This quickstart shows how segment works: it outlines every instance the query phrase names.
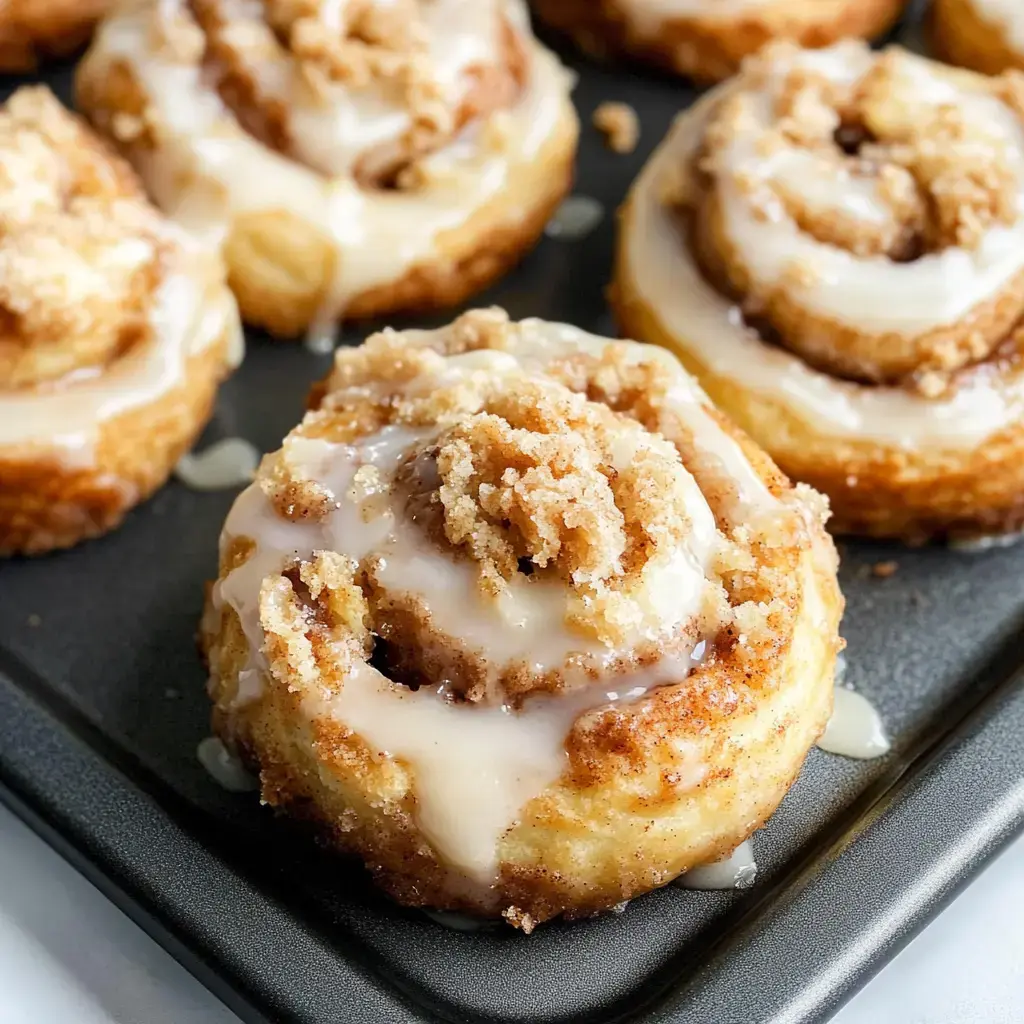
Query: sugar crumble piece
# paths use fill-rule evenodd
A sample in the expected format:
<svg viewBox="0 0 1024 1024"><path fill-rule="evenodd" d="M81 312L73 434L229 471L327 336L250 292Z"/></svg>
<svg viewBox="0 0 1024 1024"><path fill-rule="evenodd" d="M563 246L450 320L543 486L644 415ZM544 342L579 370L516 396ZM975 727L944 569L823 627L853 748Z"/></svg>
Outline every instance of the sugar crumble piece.
<svg viewBox="0 0 1024 1024"><path fill-rule="evenodd" d="M638 143L640 135L640 124L636 111L628 104L621 102L605 101L598 106L593 115L592 122L595 128L604 135L606 144L611 151L620 154L627 154L634 151Z"/></svg>

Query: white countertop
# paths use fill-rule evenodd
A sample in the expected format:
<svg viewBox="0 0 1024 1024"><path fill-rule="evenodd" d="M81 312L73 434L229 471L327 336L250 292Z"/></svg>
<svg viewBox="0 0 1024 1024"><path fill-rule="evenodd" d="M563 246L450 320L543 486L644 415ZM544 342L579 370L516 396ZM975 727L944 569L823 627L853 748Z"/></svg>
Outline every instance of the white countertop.
<svg viewBox="0 0 1024 1024"><path fill-rule="evenodd" d="M0 1006L0 1024L236 1024L237 1018L72 868L5 809L0 807ZM1019 1024L1024 1018L1024 841L1019 840L838 1014L833 1024Z"/></svg>

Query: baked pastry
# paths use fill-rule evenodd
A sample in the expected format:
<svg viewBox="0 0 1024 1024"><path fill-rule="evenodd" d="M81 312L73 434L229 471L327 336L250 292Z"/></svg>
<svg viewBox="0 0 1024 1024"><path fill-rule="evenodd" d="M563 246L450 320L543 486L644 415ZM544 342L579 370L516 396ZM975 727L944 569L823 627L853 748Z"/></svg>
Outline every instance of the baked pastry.
<svg viewBox="0 0 1024 1024"><path fill-rule="evenodd" d="M35 553L68 546L116 527L128 510L161 485L208 418L219 382L241 355L241 326L219 257L201 249L148 204L133 171L42 87L17 91L0 110L0 555Z"/></svg>
<svg viewBox="0 0 1024 1024"><path fill-rule="evenodd" d="M830 497L836 530L912 540L1016 531L1024 524L1024 369L1022 363L1024 296L1024 91L1016 77L990 79L938 65L895 48L879 54L854 41L812 53L781 43L751 61L740 76L682 114L635 184L623 210L614 299L623 332L673 349L721 407L767 450L790 477L808 482Z"/></svg>
<svg viewBox="0 0 1024 1024"><path fill-rule="evenodd" d="M598 57L625 55L639 58L703 82L717 82L737 72L742 60L774 39L789 39L808 47L825 47L845 37L875 38L890 29L905 8L908 0L531 0L534 10L547 25L572 37L583 50Z"/></svg>
<svg viewBox="0 0 1024 1024"><path fill-rule="evenodd" d="M716 412L673 357L654 347L600 340L574 328L532 320L512 324L501 310L472 311L441 331L382 332L357 349L339 350L333 372L318 391L318 403L237 501L222 532L220 577L211 592L202 629L217 734L259 769L263 801L317 822L337 848L360 855L381 885L401 903L503 918L523 930L560 914L571 918L602 911L734 849L775 810L830 716L840 606L834 549L822 527L825 503L807 487L793 487L762 453Z"/></svg>
<svg viewBox="0 0 1024 1024"><path fill-rule="evenodd" d="M936 53L946 61L989 74L997 74L1011 68L1024 68L1024 7L1012 0L935 0L930 13L931 36Z"/></svg>
<svg viewBox="0 0 1024 1024"><path fill-rule="evenodd" d="M0 5L0 71L9 72L32 71L41 58L67 56L86 43L96 23L112 5L113 0L5 0Z"/></svg>
<svg viewBox="0 0 1024 1024"><path fill-rule="evenodd" d="M456 304L500 275L533 243L571 183L578 125L569 97L570 74L532 37L522 0L381 0L344 6L327 0L260 0L242 5L221 0L130 0L104 23L78 74L78 103L132 158L159 205L192 228L222 239L231 281L246 320L282 335L331 329L335 320Z"/></svg>

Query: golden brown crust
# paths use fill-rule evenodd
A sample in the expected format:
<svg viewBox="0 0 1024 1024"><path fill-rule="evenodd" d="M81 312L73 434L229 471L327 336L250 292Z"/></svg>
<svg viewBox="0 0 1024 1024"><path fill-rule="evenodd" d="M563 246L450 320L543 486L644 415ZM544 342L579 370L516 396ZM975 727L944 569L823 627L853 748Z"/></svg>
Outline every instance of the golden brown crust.
<svg viewBox="0 0 1024 1024"><path fill-rule="evenodd" d="M530 0L535 11L550 27L570 35L585 52L600 57L623 55L640 58L701 82L718 82L735 73L743 59L774 39L790 39L806 47L823 47L847 37L874 39L891 27L906 6L906 0L777 0L747 13L715 18L711 2L709 16L668 18L653 27L639 26L631 9L631 0Z"/></svg>
<svg viewBox="0 0 1024 1024"><path fill-rule="evenodd" d="M41 59L68 56L86 43L95 24L110 8L113 0L8 0L0 6L0 72L22 72L34 70Z"/></svg>
<svg viewBox="0 0 1024 1024"><path fill-rule="evenodd" d="M132 161L152 174L165 205L196 206L195 196L226 195L220 213L207 201L210 218L223 220L224 256L245 320L286 338L333 321L428 310L458 304L508 270L539 237L548 218L571 186L578 127L563 79L552 74L535 41L503 17L495 62L466 68L467 90L453 110L432 78L418 32L403 42L403 18L420 18L423 5L413 0L392 11L390 5L360 7L373 24L347 26L350 35L337 39L295 4L268 4L244 24L219 0L204 0L190 9L173 3L174 15L151 15L137 56L108 53L102 35L78 71L78 104L119 143ZM226 109L222 129L263 150L260 174L273 181L267 196L233 206L234 191L245 186L186 169L174 177L160 172L177 160L189 165L192 141L167 131L139 63L149 59L201 70L201 91L215 84ZM376 89L379 77L391 91L381 94L409 109L409 130L358 151L355 143L318 140L306 122L324 116L318 105L336 101L336 88ZM544 108L558 112L539 147L520 145L519 134L505 141L508 126L531 105L534 88L547 90ZM490 155L505 161L508 171L502 188L471 202L458 196L475 194L472 179L461 186L445 177L454 174L469 178L490 172L475 169ZM361 194L353 206L355 225L334 223L331 197L354 185ZM464 131L472 129L477 160L461 157L451 169L442 156ZM279 75L262 78L257 72L261 58L278 62ZM388 212L398 200L410 212L402 223ZM420 238L414 222L435 223L439 227ZM364 261L385 267L367 275L354 270ZM375 248L374 260L364 260L358 243ZM289 84L282 96L272 92L278 77ZM173 177L171 195L160 193ZM363 286L348 285L350 272Z"/></svg>
<svg viewBox="0 0 1024 1024"><path fill-rule="evenodd" d="M986 20L970 0L935 0L928 14L928 27L931 44L936 53L942 60L986 74L995 75L1012 68L1024 68L1024 54L1011 44L1003 27Z"/></svg>
<svg viewBox="0 0 1024 1024"><path fill-rule="evenodd" d="M218 385L236 355L238 322L218 261L196 251L148 205L133 171L44 89L20 89L0 110L0 555L33 554L67 546L114 528L127 511L158 487L207 421ZM185 317L195 283L197 316L180 324L181 338L159 325L173 320L161 304L164 288L176 284L186 289L180 316ZM203 312L219 316L203 327ZM156 353L159 346L174 347L174 353Z"/></svg>
<svg viewBox="0 0 1024 1024"><path fill-rule="evenodd" d="M532 412L509 440L517 495L527 501L524 452L551 469L569 456L548 415L583 416L575 447L601 451L605 420L628 433L656 423L677 440L677 452L731 537L719 555L722 584L729 595L708 658L681 683L656 688L640 699L578 716L566 740L567 763L561 777L528 802L498 843L498 874L490 891L462 885L419 827L415 764L384 753L324 708L317 694L344 692L355 666L369 657L381 626L357 565L335 554L318 554L261 583L263 649L269 664L256 691L244 677L253 670L252 628L221 595L239 584L223 582L260 555L260 539L237 534L221 551L221 582L206 606L201 639L209 661L214 729L259 771L264 802L317 824L336 848L361 856L381 886L402 903L501 917L525 931L556 916L584 917L664 884L689 867L715 859L749 836L774 811L829 716L841 599L835 579L835 553L819 522L820 508L811 494L794 490L763 452L708 406L704 410L739 447L766 491L767 518L731 527L737 488L665 412L658 383L664 365L655 357L637 364L615 347L601 355L584 351L556 361ZM383 335L341 359L319 406L261 471L261 486L280 514L305 525L325 514L322 491L288 469L290 446L321 438L347 443L378 430L395 415L417 424L444 410L476 408L472 381L396 403L406 381L439 364L435 353L504 351L509 325L479 312L407 348L401 335ZM447 512L469 506L511 516L510 524L488 519L468 540L449 522L439 544L470 545L483 567L496 549L500 573L505 542L528 550L538 572L583 577L607 571L615 533L561 532L537 507L524 533L485 473L478 489L438 492ZM476 462L492 441L512 400L503 381L487 401L488 413L459 413L449 444L469 444ZM440 476L454 489L450 460L438 455ZM477 551L487 530L496 528L499 544ZM622 528L630 534L629 502L615 499L627 513ZM377 481L368 477L361 486L376 494ZM488 697L467 695L485 711ZM548 509L549 492L534 496ZM434 679L450 677L450 663Z"/></svg>

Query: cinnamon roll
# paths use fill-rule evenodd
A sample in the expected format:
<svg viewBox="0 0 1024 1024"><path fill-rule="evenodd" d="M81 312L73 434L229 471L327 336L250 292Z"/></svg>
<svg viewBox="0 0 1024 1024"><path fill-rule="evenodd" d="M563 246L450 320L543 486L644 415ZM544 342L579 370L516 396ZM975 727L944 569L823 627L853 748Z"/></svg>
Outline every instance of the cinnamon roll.
<svg viewBox="0 0 1024 1024"><path fill-rule="evenodd" d="M115 527L128 510L160 485L207 420L220 381L241 355L239 316L218 257L206 253L149 205L132 170L42 88L25 88L0 108L0 555L41 552L70 545Z"/></svg>
<svg viewBox="0 0 1024 1024"><path fill-rule="evenodd" d="M743 59L774 39L788 39L809 47L825 47L845 37L875 38L890 29L905 8L908 0L531 0L534 10L547 25L572 37L583 50L598 57L626 55L642 59L703 82L717 82L735 73Z"/></svg>
<svg viewBox="0 0 1024 1024"><path fill-rule="evenodd" d="M222 533L220 576L210 595L202 629L217 734L259 770L263 801L318 822L333 844L362 858L383 887L400 902L504 919L525 930L555 916L577 917L602 911L733 849L772 814L830 716L840 606L834 549L823 528L825 502L806 486L793 487L761 452L715 410L672 355L654 347L599 339L570 327L531 320L512 324L500 310L471 312L441 331L382 332L357 349L341 350L312 410L236 502Z"/></svg>
<svg viewBox="0 0 1024 1024"><path fill-rule="evenodd" d="M624 332L674 349L720 405L793 476L829 495L838 531L914 539L1017 531L1024 523L1024 123L1024 91L1017 77L990 79L938 65L895 48L876 54L860 43L846 42L824 51L804 51L781 43L751 61L740 76L682 114L635 184L623 210L614 298Z"/></svg>
<svg viewBox="0 0 1024 1024"><path fill-rule="evenodd" d="M336 320L456 304L500 275L533 243L570 185L578 125L569 97L570 75L532 36L522 0L255 0L129 0L104 23L78 74L79 105L124 147L160 205L178 220L223 244L231 281L246 320L282 335L328 329Z"/></svg>
<svg viewBox="0 0 1024 1024"><path fill-rule="evenodd" d="M9 72L32 71L41 58L67 56L86 43L96 22L111 8L114 0L5 0L0 6L0 71Z"/></svg>
<svg viewBox="0 0 1024 1024"><path fill-rule="evenodd" d="M1010 68L1024 68L1024 8L1014 0L935 0L930 15L932 41L939 56L946 61L989 74L998 74Z"/></svg>

